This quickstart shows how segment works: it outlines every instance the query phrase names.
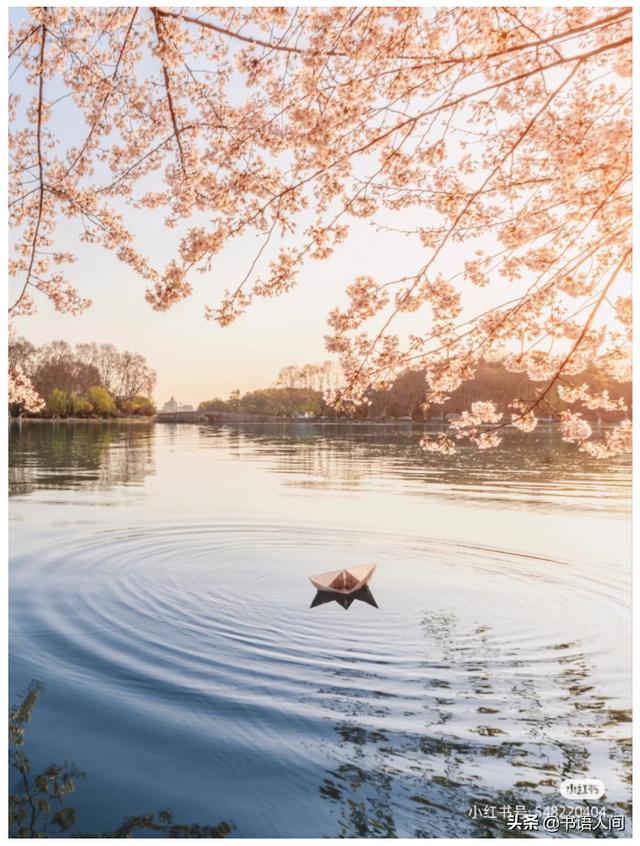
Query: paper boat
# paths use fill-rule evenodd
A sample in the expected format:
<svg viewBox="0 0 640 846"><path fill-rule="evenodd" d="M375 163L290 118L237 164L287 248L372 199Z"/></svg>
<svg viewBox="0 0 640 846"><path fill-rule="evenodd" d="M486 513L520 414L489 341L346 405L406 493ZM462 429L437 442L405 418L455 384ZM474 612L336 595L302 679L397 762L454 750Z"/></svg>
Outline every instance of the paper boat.
<svg viewBox="0 0 640 846"><path fill-rule="evenodd" d="M320 591L339 594L349 595L365 587L369 582L376 568L376 564L368 564L340 570L331 571L310 577L311 583Z"/></svg>

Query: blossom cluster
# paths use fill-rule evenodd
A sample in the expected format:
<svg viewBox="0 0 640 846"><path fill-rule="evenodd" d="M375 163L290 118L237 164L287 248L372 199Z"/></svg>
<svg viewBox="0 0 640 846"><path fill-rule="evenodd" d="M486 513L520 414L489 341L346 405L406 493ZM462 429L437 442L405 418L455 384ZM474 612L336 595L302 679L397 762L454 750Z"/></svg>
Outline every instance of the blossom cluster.
<svg viewBox="0 0 640 846"><path fill-rule="evenodd" d="M18 364L9 369L8 389L9 393L8 400L10 405L18 406L22 411L29 412L36 412L42 409L45 405L44 401L39 395L21 366Z"/></svg>
<svg viewBox="0 0 640 846"><path fill-rule="evenodd" d="M77 228L79 241L111 251L146 283L148 304L163 312L194 292L196 272L214 289L204 315L226 327L259 297L280 296L297 284L305 261L328 260L365 220L382 236L412 238L416 248L394 257L394 279L363 272L345 282L346 299L330 312L327 349L339 356L345 380L336 402L358 404L405 367L425 369L425 403L436 405L472 377L481 359L501 355L508 369L526 374L530 384L510 420L481 420L486 410L467 409L444 439L425 442L425 449L451 450L462 435L483 449L498 445L502 426L531 431L540 412L559 418L564 438L602 456L626 449L626 422L619 420L618 434L592 448L582 412L596 409L623 416L624 404L588 381L594 368L607 380L628 380L631 321L631 8L582 7L467 8L373 7L179 7L32 7L10 32L10 59L17 83L10 95L10 220L15 242L8 268L16 293L11 314L30 314L42 296L60 311L78 313L90 305L65 268L74 257L58 246L60 223ZM138 250L133 223L120 212L124 206L176 232L176 254L164 268ZM222 282L217 257L233 239L256 244L237 283ZM478 311L468 289L486 291L486 306ZM63 125L70 106L78 119Z"/></svg>

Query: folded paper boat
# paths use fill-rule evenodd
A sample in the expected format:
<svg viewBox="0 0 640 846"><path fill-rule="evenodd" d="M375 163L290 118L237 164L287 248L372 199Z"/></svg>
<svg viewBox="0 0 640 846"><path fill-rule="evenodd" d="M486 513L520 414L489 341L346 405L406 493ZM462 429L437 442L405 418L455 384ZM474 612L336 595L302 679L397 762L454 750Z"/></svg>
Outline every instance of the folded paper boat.
<svg viewBox="0 0 640 846"><path fill-rule="evenodd" d="M349 595L365 587L369 582L376 568L376 564L369 564L338 570L327 572L310 577L311 583L320 591Z"/></svg>

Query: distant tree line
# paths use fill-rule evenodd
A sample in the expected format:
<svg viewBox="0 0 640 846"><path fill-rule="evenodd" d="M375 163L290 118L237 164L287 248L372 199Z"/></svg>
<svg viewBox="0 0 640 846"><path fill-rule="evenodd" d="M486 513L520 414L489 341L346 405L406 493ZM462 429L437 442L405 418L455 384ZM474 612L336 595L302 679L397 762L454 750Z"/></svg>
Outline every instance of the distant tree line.
<svg viewBox="0 0 640 846"><path fill-rule="evenodd" d="M260 415L290 417L303 416L318 416L329 413L334 417L335 409L328 410L323 400L323 395L321 391L304 388L275 387L248 392L241 396L239 391L233 391L227 401L217 397L200 403L199 410L227 412L251 415Z"/></svg>
<svg viewBox="0 0 640 846"><path fill-rule="evenodd" d="M444 404L425 406L425 372L420 370L406 370L396 378L387 390L369 392L368 399L369 404L361 406L355 416L369 418L392 417L407 417L430 420L456 416L470 407L472 403L489 398L507 418L514 410L509 406L515 396L526 401L532 394L531 381L526 373L518 373L506 369L501 362L482 360L477 367L474 379L465 382L456 390L452 392ZM608 390L612 398L622 398L631 409L631 382L619 383L607 378L595 366L591 366L582 373L572 377L577 385L586 380L595 392ZM607 422L618 421L622 415L620 411L588 410L582 411L585 419ZM559 411L571 407L560 399L555 387L548 396L549 404Z"/></svg>
<svg viewBox="0 0 640 846"><path fill-rule="evenodd" d="M227 400L217 397L199 403L199 410L227 412L251 415L280 416L284 417L336 415L335 409L328 407L323 398L324 393L337 387L340 380L341 369L332 361L325 361L320 363L288 366L281 370L273 387L248 392L243 395L237 390L232 392Z"/></svg>
<svg viewBox="0 0 640 846"><path fill-rule="evenodd" d="M341 367L329 359L320 363L297 366L288 366L280 370L276 383L276 388L291 388L304 389L323 393L338 387L342 377Z"/></svg>
<svg viewBox="0 0 640 846"><path fill-rule="evenodd" d="M358 419L407 418L425 420L436 420L459 414L475 402L489 397L506 417L513 411L509 406L515 395L524 399L530 396L531 383L526 374L509 371L498 361L481 361L476 371L475 379L464 383L452 393L444 404L425 407L425 372L421 370L406 370L398 376L386 390L377 390L368 392L367 401L349 416ZM288 417L303 416L335 417L342 416L324 400L324 392L335 388L339 382L339 371L330 361L319 365L289 366L280 371L275 387L248 392L241 396L239 391L232 392L228 400L216 398L199 403L199 410ZM594 390L601 391L608 390L612 398L622 398L627 406L631 408L631 382L617 383L607 378L594 367L589 367L585 372L574 377L574 382L588 381ZM593 421L612 422L620 420L621 411L586 410L582 413L584 417ZM560 411L568 407L554 388L549 397L550 403Z"/></svg>
<svg viewBox="0 0 640 846"><path fill-rule="evenodd" d="M125 416L152 416L156 410L151 396L156 380L156 373L139 353L119 352L113 344L81 343L73 347L63 340L56 341L37 347L24 338L10 338L9 353L9 369L19 369L27 375L36 392L46 403L41 410L28 416L52 418L78 417L83 418L111 418ZM18 402L10 405L10 414L17 417L26 411Z"/></svg>

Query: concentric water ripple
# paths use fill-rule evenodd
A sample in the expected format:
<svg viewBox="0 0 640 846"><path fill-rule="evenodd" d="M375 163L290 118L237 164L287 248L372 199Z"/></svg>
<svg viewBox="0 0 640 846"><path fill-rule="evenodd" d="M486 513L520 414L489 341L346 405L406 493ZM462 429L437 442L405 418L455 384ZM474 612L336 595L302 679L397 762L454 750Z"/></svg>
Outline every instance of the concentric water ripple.
<svg viewBox="0 0 640 846"><path fill-rule="evenodd" d="M566 773L595 775L606 782L608 803L625 805L628 789L625 659L618 647L628 614L628 586L616 569L433 540L302 525L182 522L100 531L61 554L44 545L13 564L12 645L21 656L23 674L63 676L72 691L99 690L100 703L88 720L123 720L119 742L139 752L138 765L153 778L153 763L138 745L162 746L206 775L216 814L244 820L240 834L451 834L471 825L466 813L471 801L510 797L558 800L558 782ZM346 611L334 603L310 609L314 592L306 576L336 564L379 562L372 590L380 609L357 601ZM599 616L586 619L582 610L596 599ZM202 818L208 807L192 802Z"/></svg>
<svg viewBox="0 0 640 846"><path fill-rule="evenodd" d="M504 821L474 821L466 814L471 804L558 804L561 778L584 775L604 781L606 807L627 812L630 799L629 724L629 466L619 459L604 466L562 444L550 427L493 452L465 451L456 457L420 456L415 433L372 427L246 427L241 431L209 427L22 425L11 431L11 700L35 677L47 685L28 729L28 749L37 766L71 759L89 775L73 798L82 831L112 830L124 817L170 806L180 822L233 821L240 837L505 835ZM378 607L356 600L347 611L334 602L310 607L315 594L307 576L339 565L379 562L372 589Z"/></svg>

